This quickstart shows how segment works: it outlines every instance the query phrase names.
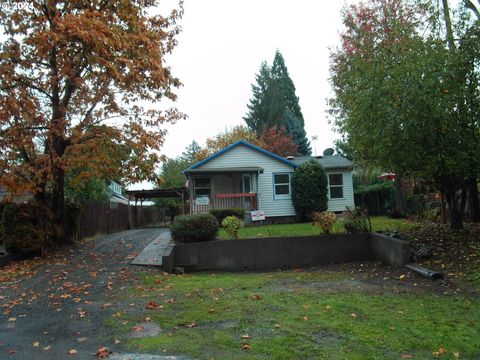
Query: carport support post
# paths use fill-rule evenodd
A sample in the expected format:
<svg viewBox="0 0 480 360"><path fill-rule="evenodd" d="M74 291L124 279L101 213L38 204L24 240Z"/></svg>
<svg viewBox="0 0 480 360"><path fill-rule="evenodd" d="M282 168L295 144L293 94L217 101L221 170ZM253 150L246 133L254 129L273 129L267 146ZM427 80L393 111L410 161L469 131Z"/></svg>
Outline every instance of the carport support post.
<svg viewBox="0 0 480 360"><path fill-rule="evenodd" d="M138 199L139 198L135 197L135 205L134 218L135 228L138 228L139 220L138 207L137 203Z"/></svg>
<svg viewBox="0 0 480 360"><path fill-rule="evenodd" d="M142 198L140 201L140 227L143 228L143 203L144 199Z"/></svg>
<svg viewBox="0 0 480 360"><path fill-rule="evenodd" d="M185 213L185 193L183 190L181 194L182 204L182 215L186 214Z"/></svg>

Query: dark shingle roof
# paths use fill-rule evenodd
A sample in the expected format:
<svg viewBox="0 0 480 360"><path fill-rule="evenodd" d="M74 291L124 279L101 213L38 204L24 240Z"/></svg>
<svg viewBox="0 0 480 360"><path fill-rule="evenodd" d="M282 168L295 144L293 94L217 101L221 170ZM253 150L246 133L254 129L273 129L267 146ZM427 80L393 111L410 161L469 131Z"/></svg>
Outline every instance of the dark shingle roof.
<svg viewBox="0 0 480 360"><path fill-rule="evenodd" d="M315 157L313 156L299 157L295 157L292 159L289 158L289 160L297 165L299 165L305 162L313 159L319 162L325 169L340 168L352 168L353 164L350 160L339 155L334 155L330 156L319 156Z"/></svg>

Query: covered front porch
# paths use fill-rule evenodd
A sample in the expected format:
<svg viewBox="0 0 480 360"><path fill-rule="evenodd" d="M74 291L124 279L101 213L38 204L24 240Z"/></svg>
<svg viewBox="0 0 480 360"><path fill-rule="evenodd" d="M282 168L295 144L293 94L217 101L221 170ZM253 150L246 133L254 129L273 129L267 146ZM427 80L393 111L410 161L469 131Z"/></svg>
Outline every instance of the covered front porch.
<svg viewBox="0 0 480 360"><path fill-rule="evenodd" d="M187 173L191 213L202 212L207 212L214 209L242 208L248 211L258 210L258 175L264 170L259 167L246 167L238 168L192 169Z"/></svg>

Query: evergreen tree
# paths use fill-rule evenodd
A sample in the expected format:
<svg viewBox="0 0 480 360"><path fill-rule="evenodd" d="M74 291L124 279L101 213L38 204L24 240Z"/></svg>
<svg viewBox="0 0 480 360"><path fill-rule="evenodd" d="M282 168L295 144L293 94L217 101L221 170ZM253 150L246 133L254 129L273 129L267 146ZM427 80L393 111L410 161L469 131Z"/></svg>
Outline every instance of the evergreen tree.
<svg viewBox="0 0 480 360"><path fill-rule="evenodd" d="M299 103L299 99L296 95L295 85L290 77L283 57L279 50L277 50L274 59L270 74L273 83L272 85L275 89L275 96L278 100L275 105L279 107L278 109L271 108L271 115L275 116L280 115L284 115L279 119L283 118L286 110L290 110L299 121L303 128L304 125L304 120Z"/></svg>
<svg viewBox="0 0 480 360"><path fill-rule="evenodd" d="M256 76L256 84L252 84L252 91L253 95L248 105L248 111L244 119L248 127L259 136L267 129L272 127L285 128L288 134L292 136L299 149L299 154L308 155L311 153L310 145L304 127L304 120L299 103L299 100L295 93L295 87L293 82L289 75L284 59L281 53L277 49L271 69L266 62L262 62L259 73ZM285 123L288 117L289 124ZM287 115L288 112L293 116Z"/></svg>
<svg viewBox="0 0 480 360"><path fill-rule="evenodd" d="M194 164L197 160L196 160L198 155L202 149L200 145L194 140L185 148L180 157L180 160L190 165Z"/></svg>
<svg viewBox="0 0 480 360"><path fill-rule="evenodd" d="M261 64L259 72L256 76L256 84L251 85L253 95L250 101L247 105L248 111L245 117L243 118L249 128L258 135L262 133L264 129L268 127L265 123L268 117L269 110L270 96L269 97L270 69L265 61Z"/></svg>
<svg viewBox="0 0 480 360"><path fill-rule="evenodd" d="M311 154L311 148L310 143L307 138L305 130L301 123L288 108L285 113L284 120L284 126L287 133L291 135L294 142L298 147L297 152L301 155L306 156Z"/></svg>

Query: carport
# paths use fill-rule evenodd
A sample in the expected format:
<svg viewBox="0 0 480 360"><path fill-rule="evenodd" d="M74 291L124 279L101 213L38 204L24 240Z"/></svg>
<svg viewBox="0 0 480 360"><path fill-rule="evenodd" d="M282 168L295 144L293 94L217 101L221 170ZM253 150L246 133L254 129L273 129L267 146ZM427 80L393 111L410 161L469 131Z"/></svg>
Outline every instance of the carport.
<svg viewBox="0 0 480 360"><path fill-rule="evenodd" d="M180 198L182 203L181 214L185 214L185 204L188 197L188 188L171 188L169 189L162 189L140 190L126 190L126 194L128 197L129 201L134 201L136 207L138 202L140 202L140 223L143 227L143 202L147 200L155 199L160 198Z"/></svg>

